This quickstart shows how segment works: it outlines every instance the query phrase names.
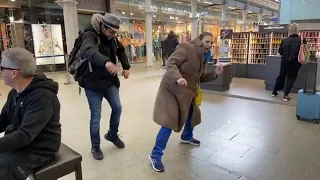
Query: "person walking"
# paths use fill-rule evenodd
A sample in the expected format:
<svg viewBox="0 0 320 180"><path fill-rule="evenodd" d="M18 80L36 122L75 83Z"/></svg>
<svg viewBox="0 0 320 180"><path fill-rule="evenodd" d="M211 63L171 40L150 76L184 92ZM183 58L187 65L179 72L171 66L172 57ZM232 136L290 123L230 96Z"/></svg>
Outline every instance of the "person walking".
<svg viewBox="0 0 320 180"><path fill-rule="evenodd" d="M164 51L163 56L164 54L163 62L163 66L166 66L166 59L168 59L175 50L177 46L179 43L179 42L176 36L173 31L170 31L167 38L165 40L163 44L163 53Z"/></svg>
<svg viewBox="0 0 320 180"><path fill-rule="evenodd" d="M215 72L209 73L205 73L205 63L210 56L205 54L209 53L213 43L213 36L210 32L205 32L189 43L180 43L167 62L167 70L162 79L156 99L153 117L154 121L161 126L160 130L157 135L155 145L149 157L153 169L158 172L164 171L164 166L161 159L172 131L180 132L184 124L185 125L180 140L183 143L199 146L201 142L193 137L193 130L196 125L200 124L201 120L200 111L199 107L195 103L194 98L200 82L209 82L215 80L220 73L222 73L223 69L222 65L218 64Z"/></svg>
<svg viewBox="0 0 320 180"><path fill-rule="evenodd" d="M281 60L281 64L279 76L277 77L273 92L272 91L272 96L274 97L278 96L278 92L276 91L283 90L284 88L284 93L283 100L285 101L289 101L292 99L288 96L294 84L298 74L301 65L298 61L298 56L300 48L301 43L307 44L306 39L299 36L299 28L298 24L294 23L295 24L291 24L288 31L289 37L286 38L282 40L278 51L281 56L282 56Z"/></svg>
<svg viewBox="0 0 320 180"><path fill-rule="evenodd" d="M90 134L92 147L91 151L94 159L98 160L102 160L104 156L100 148L100 129L101 109L102 99L105 98L109 103L112 110L110 118L110 124L109 131L105 134L104 138L113 143L117 147L121 149L125 147L124 143L118 136L118 131L122 109L119 94L120 81L117 75L118 70L117 67L117 57L121 63L124 70L122 74L126 80L129 76L130 65L123 46L116 37L116 35L119 29L120 19L112 14L107 13L103 16L99 14L93 14L91 21L91 25L84 30L83 41L80 50L82 54L83 58L85 58L92 64L84 74L82 78L78 81L79 85L85 89L85 93L87 98L91 114L90 123ZM88 70L91 68L92 71Z"/></svg>

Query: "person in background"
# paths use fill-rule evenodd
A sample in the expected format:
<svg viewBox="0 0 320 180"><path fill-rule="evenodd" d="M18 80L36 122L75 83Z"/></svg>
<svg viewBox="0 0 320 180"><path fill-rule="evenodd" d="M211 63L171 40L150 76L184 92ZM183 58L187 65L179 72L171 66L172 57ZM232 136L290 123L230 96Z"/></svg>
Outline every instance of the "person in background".
<svg viewBox="0 0 320 180"><path fill-rule="evenodd" d="M165 58L163 62L163 66L166 66L166 62L165 64L166 59L170 57L173 52L174 52L176 48L179 43L179 42L176 36L173 31L170 31L167 38L165 40L163 44L163 48L164 56Z"/></svg>
<svg viewBox="0 0 320 180"><path fill-rule="evenodd" d="M24 180L37 169L53 160L60 147L61 139L60 108L60 103L57 96L58 90L58 84L51 79L47 79L45 75L36 74L36 62L32 54L24 48L12 48L5 50L2 54L2 59L0 67L3 79L6 85L13 88L8 95L7 101L2 109L0 116L0 133L5 133L4 137L0 137L0 180Z"/></svg>
<svg viewBox="0 0 320 180"><path fill-rule="evenodd" d="M180 132L184 124L184 129L181 136L181 142L184 143L199 146L201 142L193 137L193 128L201 122L200 110L194 101L196 90L200 82L209 82L215 80L220 73L222 73L223 69L222 65L218 64L215 72L209 73L205 73L205 64L208 60L207 58L211 57L210 50L213 44L213 36L210 32L205 32L189 43L181 43L169 58L167 62L167 70L161 81L156 99L153 118L155 122L161 126L157 136L155 145L149 157L152 166L155 171L160 172L164 171L164 166L161 159L172 131Z"/></svg>
<svg viewBox="0 0 320 180"><path fill-rule="evenodd" d="M109 131L104 136L105 139L113 143L117 147L121 149L125 147L124 143L118 136L118 131L122 109L119 93L120 82L118 77L117 58L119 59L123 68L122 74L126 80L129 78L130 66L125 50L123 46L116 37L117 32L120 27L120 19L112 14L106 13L105 15L95 14L92 16L91 23L84 31L83 40L80 50L84 58L85 58L91 63L92 72L89 71L90 66L83 75L83 78L79 81L79 85L84 88L88 102L91 114L90 124L91 150L94 159L98 160L102 160L104 157L100 147L100 126L102 99L105 98L109 103L112 110L110 118L110 124Z"/></svg>
<svg viewBox="0 0 320 180"><path fill-rule="evenodd" d="M162 67L166 67L165 66L166 62L165 64L166 58L164 46L164 41L161 41L160 46L161 46L161 50L162 62Z"/></svg>
<svg viewBox="0 0 320 180"><path fill-rule="evenodd" d="M294 84L298 74L301 65L298 61L298 56L300 48L301 42L304 43L305 44L307 43L305 38L303 38L303 42L302 42L302 38L299 35L299 29L298 24L295 23L290 25L288 33L289 35L290 36L282 40L278 51L281 56L282 56L281 61L280 73L276 80L276 81L272 95L274 97L278 96L278 92L276 91L283 90L284 88L284 93L283 100L285 101L289 101L292 99L288 96Z"/></svg>

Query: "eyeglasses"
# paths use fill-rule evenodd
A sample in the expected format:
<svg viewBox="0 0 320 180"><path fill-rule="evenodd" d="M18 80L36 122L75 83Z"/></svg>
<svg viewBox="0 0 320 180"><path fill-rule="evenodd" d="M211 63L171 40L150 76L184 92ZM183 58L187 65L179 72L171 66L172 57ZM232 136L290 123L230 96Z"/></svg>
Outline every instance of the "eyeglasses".
<svg viewBox="0 0 320 180"><path fill-rule="evenodd" d="M21 69L9 68L6 67L0 66L0 69L1 71L6 70L19 70Z"/></svg>

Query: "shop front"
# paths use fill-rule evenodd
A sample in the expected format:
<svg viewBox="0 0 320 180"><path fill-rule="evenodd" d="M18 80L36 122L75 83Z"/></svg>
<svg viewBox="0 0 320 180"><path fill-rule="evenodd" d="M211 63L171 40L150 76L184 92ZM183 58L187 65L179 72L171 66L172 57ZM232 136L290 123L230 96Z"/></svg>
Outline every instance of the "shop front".
<svg viewBox="0 0 320 180"><path fill-rule="evenodd" d="M23 0L18 2L12 1L5 3L0 3L0 52L8 48L17 47L27 48L35 57L38 72L48 72L61 71L65 70L65 60L64 56L66 51L66 44L64 26L63 9L53 0L37 0L31 1Z"/></svg>

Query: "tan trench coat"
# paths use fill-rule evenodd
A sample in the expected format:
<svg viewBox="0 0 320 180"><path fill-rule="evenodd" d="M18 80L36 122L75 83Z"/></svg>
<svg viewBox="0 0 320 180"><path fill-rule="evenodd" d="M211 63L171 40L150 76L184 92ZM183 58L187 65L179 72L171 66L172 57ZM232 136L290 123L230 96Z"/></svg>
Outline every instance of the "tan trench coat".
<svg viewBox="0 0 320 180"><path fill-rule="evenodd" d="M157 95L154 110L153 118L156 123L160 125L178 132L180 131L186 122L191 104L193 105L192 128L201 123L201 113L199 108L193 102L195 91L199 82L209 82L215 80L217 76L215 73L204 73L205 67L203 61L205 50L200 39L196 38L190 43L185 43L179 44L174 53L169 58L167 62L167 70L161 81ZM179 78L185 78L187 82L187 87L181 86L176 83Z"/></svg>

